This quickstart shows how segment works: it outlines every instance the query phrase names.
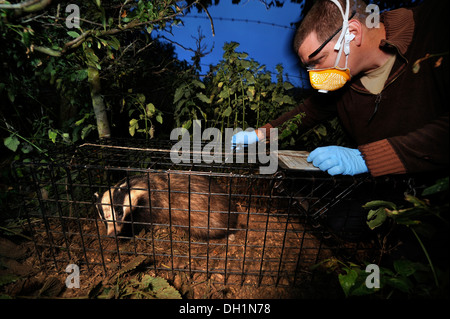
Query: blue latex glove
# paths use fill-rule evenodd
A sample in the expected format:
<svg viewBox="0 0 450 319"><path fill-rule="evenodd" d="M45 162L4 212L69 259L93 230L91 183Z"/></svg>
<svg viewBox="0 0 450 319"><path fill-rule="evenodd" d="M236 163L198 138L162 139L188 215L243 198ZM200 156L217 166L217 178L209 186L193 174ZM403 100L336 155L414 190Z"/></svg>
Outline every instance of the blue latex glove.
<svg viewBox="0 0 450 319"><path fill-rule="evenodd" d="M337 146L328 146L326 147L320 147L311 152L307 160L308 162L312 162L314 166L319 167L322 171L326 171L332 176L340 174L345 175L355 175L368 172L368 169L364 160L359 150Z"/></svg>
<svg viewBox="0 0 450 319"><path fill-rule="evenodd" d="M232 151L235 147L237 151L241 149L241 148L255 143L259 141L258 137L255 131L241 131L232 136L231 147Z"/></svg>

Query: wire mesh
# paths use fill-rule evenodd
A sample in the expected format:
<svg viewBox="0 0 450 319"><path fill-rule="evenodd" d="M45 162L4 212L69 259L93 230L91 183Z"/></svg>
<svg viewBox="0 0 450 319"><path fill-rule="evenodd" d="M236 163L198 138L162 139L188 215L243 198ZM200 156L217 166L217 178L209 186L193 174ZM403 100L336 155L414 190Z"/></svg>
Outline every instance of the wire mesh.
<svg viewBox="0 0 450 319"><path fill-rule="evenodd" d="M82 265L89 271L99 266L106 274L119 268L135 256L142 255L151 259L151 268L158 276L183 272L195 282L210 280L216 283L227 284L290 287L311 278L311 267L320 261L338 254L353 257L358 254L369 255L374 251L374 246L364 239L365 218L360 205L372 199L377 190L392 194L386 186L397 187L391 180L375 181L368 176L354 177L332 177L320 172L289 171L280 169L274 175L260 175L256 163L200 163L174 164L170 159L171 142L154 142L131 140L110 140L95 144L86 144L76 147L58 148L47 154L49 158L14 163L21 191L27 196L25 201L28 224L33 237L37 254L42 265L62 269L71 263ZM128 220L115 216L109 226L113 233L108 235L106 222L98 215L96 193L109 199L109 203L102 206L130 212ZM111 198L120 192L125 200L111 204ZM137 194L146 200L134 201L132 194ZM135 179L146 183L132 184ZM118 228L128 230L119 233Z"/></svg>

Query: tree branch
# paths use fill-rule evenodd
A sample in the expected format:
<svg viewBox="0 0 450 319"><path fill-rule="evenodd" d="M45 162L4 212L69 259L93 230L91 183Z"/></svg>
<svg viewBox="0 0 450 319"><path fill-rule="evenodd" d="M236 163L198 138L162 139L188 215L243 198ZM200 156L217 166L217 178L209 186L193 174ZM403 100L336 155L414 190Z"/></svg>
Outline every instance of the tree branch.
<svg viewBox="0 0 450 319"><path fill-rule="evenodd" d="M88 30L73 40L66 43L65 44L61 52L61 53L65 53L67 50L75 48L79 46L83 43L87 36L91 34L93 32L90 30Z"/></svg>
<svg viewBox="0 0 450 319"><path fill-rule="evenodd" d="M200 5L207 15L210 21L211 28L212 32L212 35L215 36L215 31L213 22L212 18L209 13L207 9L203 6L204 5L200 3L202 2L198 2L198 5Z"/></svg>
<svg viewBox="0 0 450 319"><path fill-rule="evenodd" d="M181 11L171 15L150 21L141 22L137 19L133 20L123 27L119 25L118 27L112 29L99 31L95 30L90 30L86 31L76 38L66 43L60 52L48 48L42 47L34 47L37 51L53 56L60 56L66 53L68 50L73 49L78 47L85 41L87 37L93 34L98 37L110 35L114 35L121 32L133 29L140 26L156 23L162 21L171 19L183 13L183 11L189 8L195 4L200 2L196 1L182 9ZM4 6L16 6L20 5L23 6L28 3L34 3L39 2L39 4L46 2L50 3L52 0L30 0L29 2L25 2L20 4L8 5ZM211 24L213 29L212 21L211 19ZM214 35L214 28L213 33Z"/></svg>
<svg viewBox="0 0 450 319"><path fill-rule="evenodd" d="M0 9L13 10L14 10L16 15L20 15L23 13L28 13L38 11L43 9L48 6L51 2L53 0L31 0L27 1L14 4L0 4Z"/></svg>
<svg viewBox="0 0 450 319"><path fill-rule="evenodd" d="M37 46L33 46L33 50L36 51L52 56L56 57L60 57L62 54L62 52L61 51L57 51L46 47Z"/></svg>

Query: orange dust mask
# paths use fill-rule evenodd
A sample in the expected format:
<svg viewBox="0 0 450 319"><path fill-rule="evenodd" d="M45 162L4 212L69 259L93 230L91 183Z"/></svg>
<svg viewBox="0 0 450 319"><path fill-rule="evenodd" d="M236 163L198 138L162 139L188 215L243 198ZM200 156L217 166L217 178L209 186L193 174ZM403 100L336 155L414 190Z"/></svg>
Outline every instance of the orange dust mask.
<svg viewBox="0 0 450 319"><path fill-rule="evenodd" d="M354 39L355 35L349 32L349 0L346 1L346 10L344 14L341 4L336 0L329 0L336 4L341 12L343 19L343 26L339 29L314 52L308 57L310 58L318 54L323 47L342 29L342 31L336 44L334 50L339 52L335 62L334 67L322 69L308 69L311 84L313 88L319 90L319 92L326 93L329 91L334 91L343 87L351 78L350 71L347 66L348 58L350 51L350 42ZM343 51L345 55L345 67L343 68L338 67L338 66ZM355 13L354 12L350 18L352 18Z"/></svg>

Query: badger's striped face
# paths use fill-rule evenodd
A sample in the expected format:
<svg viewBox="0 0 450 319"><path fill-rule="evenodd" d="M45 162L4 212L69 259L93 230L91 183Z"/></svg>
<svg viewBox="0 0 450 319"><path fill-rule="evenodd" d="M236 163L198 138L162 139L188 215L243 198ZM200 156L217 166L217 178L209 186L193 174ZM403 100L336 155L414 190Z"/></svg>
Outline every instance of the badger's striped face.
<svg viewBox="0 0 450 319"><path fill-rule="evenodd" d="M123 201L120 201L120 197L125 197L119 194L124 192L119 189L112 188L106 191L102 196L98 198L97 209L101 219L105 222L107 229L107 235L109 236L120 233L123 227L123 223L120 223L124 220L123 207Z"/></svg>
<svg viewBox="0 0 450 319"><path fill-rule="evenodd" d="M127 182L125 182L120 185L107 190L100 198L97 193L96 195L98 199L96 206L101 219L106 222L107 232L108 236L120 234L125 224L124 222L128 215L135 209L139 199L142 196L148 196L147 191L140 189L129 188ZM136 188L141 188L143 185L135 185Z"/></svg>

